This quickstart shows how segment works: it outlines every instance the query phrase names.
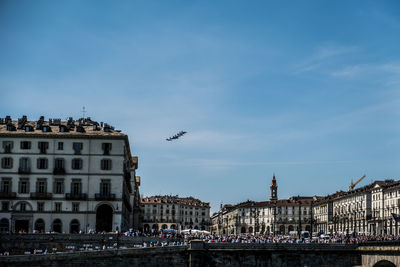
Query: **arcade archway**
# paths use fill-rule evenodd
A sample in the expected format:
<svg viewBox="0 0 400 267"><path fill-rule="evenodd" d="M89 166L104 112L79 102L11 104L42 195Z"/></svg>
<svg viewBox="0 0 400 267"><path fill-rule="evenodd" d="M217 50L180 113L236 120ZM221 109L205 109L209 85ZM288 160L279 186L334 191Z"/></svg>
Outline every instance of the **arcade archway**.
<svg viewBox="0 0 400 267"><path fill-rule="evenodd" d="M111 232L112 230L113 215L113 211L112 207L106 204L102 204L97 208L96 213L96 232L103 232L103 231L107 232Z"/></svg>

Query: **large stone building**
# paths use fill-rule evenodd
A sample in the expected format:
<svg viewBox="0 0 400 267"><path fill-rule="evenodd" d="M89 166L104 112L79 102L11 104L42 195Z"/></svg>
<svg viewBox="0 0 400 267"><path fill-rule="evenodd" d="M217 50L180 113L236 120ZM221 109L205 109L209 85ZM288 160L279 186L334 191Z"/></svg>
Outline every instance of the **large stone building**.
<svg viewBox="0 0 400 267"><path fill-rule="evenodd" d="M46 122L42 116L38 121L30 121L24 116L16 122L8 116L0 119L0 200L1 204L0 219L0 231L6 231L17 232L21 231L28 232L36 231L43 232L86 232L90 229L98 231L107 231L126 230L134 226L133 219L138 223L138 219L134 216L134 212L138 212L139 187L140 181L136 176L137 158L132 159L128 136L106 124L94 122L90 118L80 119L75 121L70 117L66 122L59 119L50 119Z"/></svg>
<svg viewBox="0 0 400 267"><path fill-rule="evenodd" d="M270 188L270 200L259 202L249 201L233 205L221 206L220 210L212 215L212 232L219 234L255 234L259 233L268 234L288 234L303 231L318 233L331 233L356 235L361 234L376 234L383 235L400 233L400 227L399 222L395 220L393 214L400 214L400 181L388 180L377 181L356 189L352 187L346 192L342 191L323 197L318 196L310 197L292 197L288 199L277 199L277 182L274 175Z"/></svg>
<svg viewBox="0 0 400 267"><path fill-rule="evenodd" d="M382 235L387 234L396 234L396 235L400 233L399 224L398 222L394 220L392 214L400 214L400 181L388 180L383 181L378 181L374 183L371 189L371 218L369 221L369 232Z"/></svg>
<svg viewBox="0 0 400 267"><path fill-rule="evenodd" d="M341 191L332 194L325 197L314 198L312 205L313 223L313 232L325 233L329 233L333 232L333 201L337 198L346 193L345 192Z"/></svg>
<svg viewBox="0 0 400 267"><path fill-rule="evenodd" d="M267 234L274 233L286 234L294 231L298 232L305 231L311 231L312 227L312 197L295 196L288 199L278 199L277 182L274 174L270 188L270 200L259 202L249 201L233 205L225 205L216 213L212 217L212 227L213 233L222 234L242 234L246 233L250 234L259 233Z"/></svg>
<svg viewBox="0 0 400 267"><path fill-rule="evenodd" d="M210 204L191 197L186 197L186 198L175 196L157 196L145 197L141 199L141 203L143 215L142 222L144 232L148 232L152 229L156 230L163 229L171 229L182 230L187 229L210 230Z"/></svg>

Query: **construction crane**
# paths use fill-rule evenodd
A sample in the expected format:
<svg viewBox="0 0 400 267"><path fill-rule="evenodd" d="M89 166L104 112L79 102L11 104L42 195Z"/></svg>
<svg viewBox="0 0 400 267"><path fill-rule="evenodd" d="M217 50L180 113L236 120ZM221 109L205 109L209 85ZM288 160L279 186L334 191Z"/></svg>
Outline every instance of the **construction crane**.
<svg viewBox="0 0 400 267"><path fill-rule="evenodd" d="M362 177L358 179L354 184L352 180L350 187L349 185L349 187L348 191L350 191L354 189L354 187L366 177L366 175L363 175Z"/></svg>

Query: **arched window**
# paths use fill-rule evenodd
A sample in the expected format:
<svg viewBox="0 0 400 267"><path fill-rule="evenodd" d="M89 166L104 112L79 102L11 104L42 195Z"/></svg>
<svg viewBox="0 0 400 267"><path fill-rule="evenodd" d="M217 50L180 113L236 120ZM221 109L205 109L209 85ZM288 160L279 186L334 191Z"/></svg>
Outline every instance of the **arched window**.
<svg viewBox="0 0 400 267"><path fill-rule="evenodd" d="M36 230L38 232L44 232L45 230L45 223L43 219L37 219L35 223L34 230Z"/></svg>
<svg viewBox="0 0 400 267"><path fill-rule="evenodd" d="M249 227L248 231L249 233L253 233L253 227Z"/></svg>
<svg viewBox="0 0 400 267"><path fill-rule="evenodd" d="M9 220L6 218L4 218L0 220L0 233L8 233L9 231Z"/></svg>
<svg viewBox="0 0 400 267"><path fill-rule="evenodd" d="M77 219L73 219L70 223L70 233L73 234L79 233L80 229L80 224L78 220Z"/></svg>
<svg viewBox="0 0 400 267"><path fill-rule="evenodd" d="M374 267L395 267L396 265L391 262L387 260L381 260L379 261L372 266Z"/></svg>
<svg viewBox="0 0 400 267"><path fill-rule="evenodd" d="M246 228L245 227L241 227L241 233L246 233Z"/></svg>
<svg viewBox="0 0 400 267"><path fill-rule="evenodd" d="M167 229L168 228L166 224L163 224L162 227L162 229Z"/></svg>
<svg viewBox="0 0 400 267"><path fill-rule="evenodd" d="M57 233L62 233L62 223L60 219L55 219L53 222L52 226L52 230Z"/></svg>

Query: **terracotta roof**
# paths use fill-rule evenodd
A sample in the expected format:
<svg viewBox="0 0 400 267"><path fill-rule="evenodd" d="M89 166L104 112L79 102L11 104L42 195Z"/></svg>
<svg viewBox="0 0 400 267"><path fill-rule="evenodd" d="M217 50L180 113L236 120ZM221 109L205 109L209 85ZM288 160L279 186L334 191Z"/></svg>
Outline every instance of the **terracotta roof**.
<svg viewBox="0 0 400 267"><path fill-rule="evenodd" d="M338 198L341 196L346 194L346 192L342 191L338 191L334 193L321 198L315 201L314 200L314 205L318 205L323 204Z"/></svg>
<svg viewBox="0 0 400 267"><path fill-rule="evenodd" d="M387 187L398 184L400 181L388 180L378 180L359 188L346 192L345 192L341 195L340 195L335 199L345 198L345 197L360 193L371 191L376 184L377 184L383 187Z"/></svg>
<svg viewBox="0 0 400 267"><path fill-rule="evenodd" d="M163 196L153 196L141 198L141 203L144 204L180 204L192 206L205 207L210 207L210 204L207 202L203 202L198 199L196 199L192 197L182 197L165 195Z"/></svg>
<svg viewBox="0 0 400 267"><path fill-rule="evenodd" d="M313 199L312 197L306 197L296 196L298 197L293 197L288 199L284 199L273 201L265 201L257 202L248 200L248 201L237 204L233 207L238 208L254 208L271 207L294 206L298 206L300 205L305 206L310 206Z"/></svg>

